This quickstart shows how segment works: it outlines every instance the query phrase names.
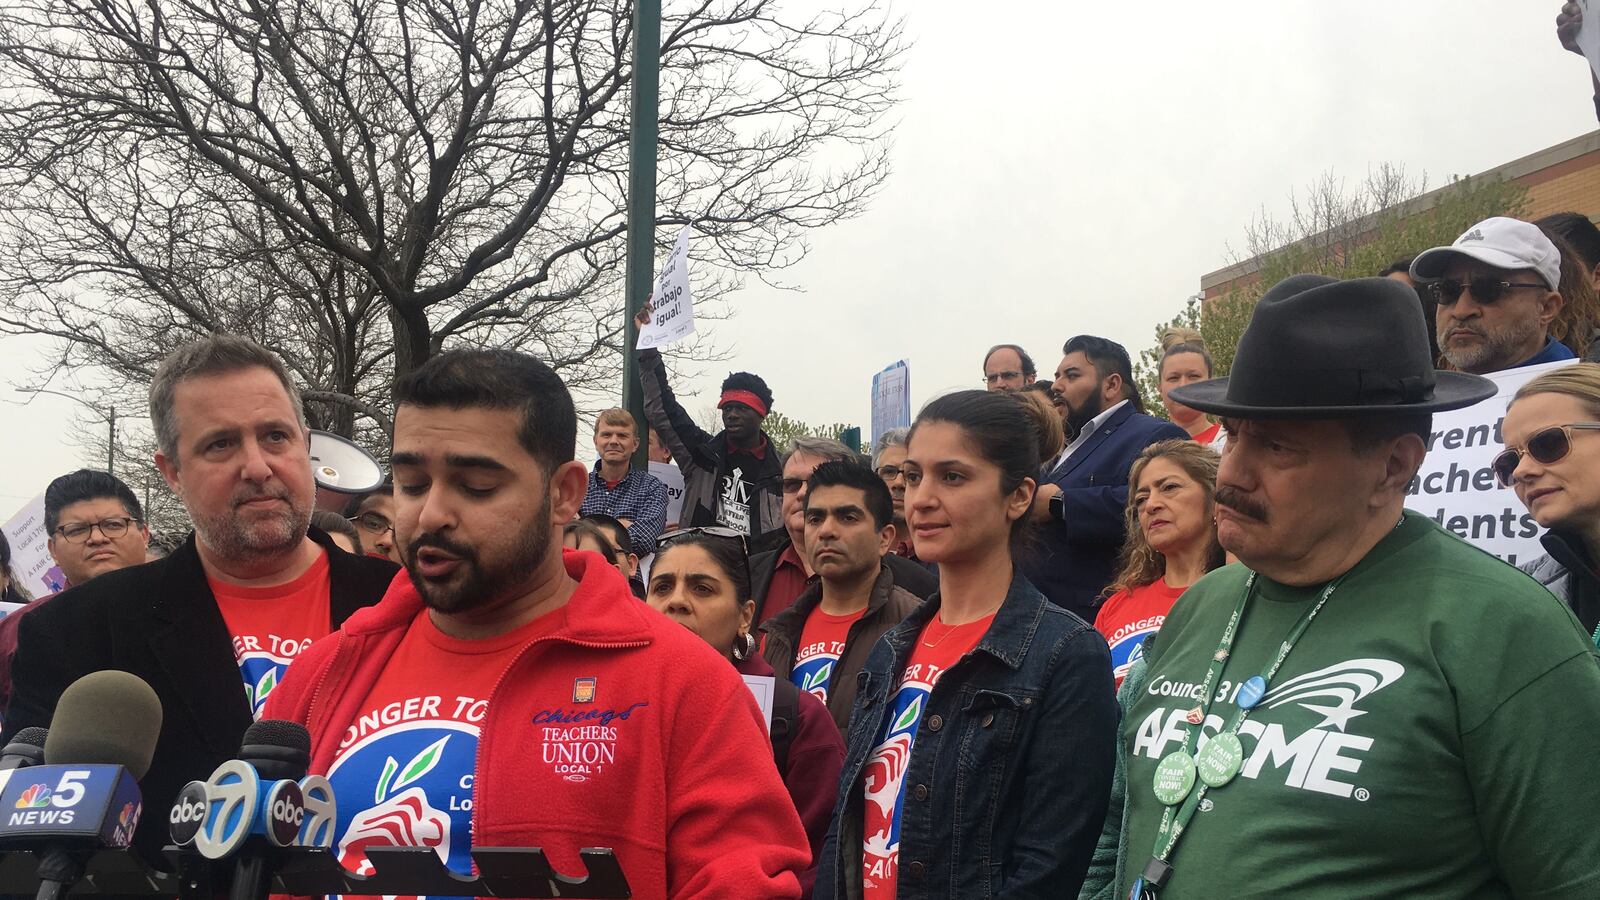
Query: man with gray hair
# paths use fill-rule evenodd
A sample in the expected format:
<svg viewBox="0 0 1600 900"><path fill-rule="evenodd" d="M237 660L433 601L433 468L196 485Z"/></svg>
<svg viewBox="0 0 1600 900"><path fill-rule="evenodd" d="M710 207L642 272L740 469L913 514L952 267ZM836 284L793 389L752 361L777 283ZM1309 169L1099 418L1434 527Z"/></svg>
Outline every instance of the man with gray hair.
<svg viewBox="0 0 1600 900"><path fill-rule="evenodd" d="M236 755L241 737L293 658L315 640L333 632L353 611L377 602L398 570L392 562L345 553L322 531L308 528L315 495L301 397L283 363L268 350L244 338L219 333L180 347L162 362L150 388L150 408L158 445L155 463L192 518L195 531L182 547L158 562L109 572L66 592L22 620L13 668L13 694L4 720L6 740L27 726L48 726L61 692L80 676L103 669L127 670L149 683L163 703L164 716L153 762L140 786L148 810L168 809L182 786ZM137 829L136 845L154 855L166 841L165 816L145 816Z"/></svg>
<svg viewBox="0 0 1600 900"><path fill-rule="evenodd" d="M818 466L825 462L839 460L858 461L860 456L839 441L821 437L799 437L792 440L784 463L781 483L783 531L779 536L775 546L750 556L752 595L756 604L755 623L759 625L791 605L816 576L806 555L804 519L807 481ZM918 565L892 555L884 561L894 570L897 583L924 599L937 589L937 579Z"/></svg>
<svg viewBox="0 0 1600 900"><path fill-rule="evenodd" d="M890 430L879 436L875 442L872 463L873 468L889 489L893 505L892 523L894 531L890 554L917 561L908 524L905 507L906 481L901 465L906 456L909 428L903 427Z"/></svg>

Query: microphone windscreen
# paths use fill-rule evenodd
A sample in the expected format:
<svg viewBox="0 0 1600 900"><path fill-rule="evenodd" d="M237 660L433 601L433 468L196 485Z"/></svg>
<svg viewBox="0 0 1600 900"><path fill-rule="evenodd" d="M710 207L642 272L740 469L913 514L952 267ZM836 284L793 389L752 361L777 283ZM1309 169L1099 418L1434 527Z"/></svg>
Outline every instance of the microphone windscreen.
<svg viewBox="0 0 1600 900"><path fill-rule="evenodd" d="M266 719L253 723L244 734L238 759L254 765L263 779L275 780L284 778L295 780L305 777L310 761L311 738L307 729L299 723L285 720Z"/></svg>
<svg viewBox="0 0 1600 900"><path fill-rule="evenodd" d="M45 759L48 764L109 764L125 766L136 778L142 779L149 767L161 728L162 710L159 698L146 682L131 673L114 670L104 670L86 675L69 685L58 701L45 744Z"/></svg>
<svg viewBox="0 0 1600 900"><path fill-rule="evenodd" d="M48 732L46 728L37 726L30 726L19 731L12 737L11 744L20 744L34 747L43 748L46 743Z"/></svg>

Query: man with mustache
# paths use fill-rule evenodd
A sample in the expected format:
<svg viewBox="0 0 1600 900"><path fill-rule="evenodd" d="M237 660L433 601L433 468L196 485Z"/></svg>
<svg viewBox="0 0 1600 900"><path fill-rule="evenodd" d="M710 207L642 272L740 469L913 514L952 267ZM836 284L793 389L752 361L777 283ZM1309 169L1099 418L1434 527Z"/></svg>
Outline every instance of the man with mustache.
<svg viewBox="0 0 1600 900"><path fill-rule="evenodd" d="M244 338L219 333L183 346L163 360L150 387L150 411L158 448L154 461L193 519L194 532L183 546L161 561L109 572L64 593L22 619L13 664L13 693L5 719L5 738L28 726L48 726L61 691L83 674L104 669L128 670L150 684L162 701L164 716L153 763L140 785L147 810L167 810L186 781L205 777L221 762L237 755L240 739L297 652L336 628L357 608L376 602L398 568L388 561L348 554L309 524L315 493L301 396L283 363L268 350ZM153 854L166 842L165 815L145 815L140 822L135 843Z"/></svg>
<svg viewBox="0 0 1600 900"><path fill-rule="evenodd" d="M1240 560L1206 575L1180 597L1124 683L1121 752L1126 775L1125 804L1114 801L1101 847L1121 846L1118 860L1097 859L1098 880L1084 896L1184 898L1271 897L1600 897L1600 835L1588 825L1600 796L1592 766L1600 748L1600 655L1568 609L1530 578L1403 506L1408 487L1424 457L1434 412L1470 406L1495 394L1495 385L1480 376L1432 369L1423 317L1410 288L1389 278L1338 280L1299 274L1269 289L1253 313L1229 376L1175 388L1174 400L1221 417L1229 439L1217 476L1218 540Z"/></svg>
<svg viewBox="0 0 1600 900"><path fill-rule="evenodd" d="M806 834L775 767L760 712L736 670L698 636L634 599L618 569L594 553L562 550L562 529L583 503L590 474L574 457L576 415L568 389L547 365L510 350L455 350L436 357L397 383L393 460L397 530L409 578L397 578L381 602L308 650L269 702L268 715L303 722L312 733L312 771L328 775L339 803L336 847L344 864L360 866L373 842L432 847L452 870L471 874L473 846L541 847L558 873L582 875L581 848L610 847L637 897L799 897L798 873L809 860Z"/></svg>
<svg viewBox="0 0 1600 900"><path fill-rule="evenodd" d="M1024 573L1050 601L1093 623L1105 589L1113 577L1116 558L1124 542L1129 469L1146 446L1161 440L1187 438L1187 433L1176 424L1144 414L1133 379L1131 361L1123 345L1101 337L1081 334L1066 341L1054 383L1069 441L1059 456L1045 466L1034 499L1033 516L1039 524L1037 551L1024 556Z"/></svg>
<svg viewBox="0 0 1600 900"><path fill-rule="evenodd" d="M1439 347L1446 358L1457 370L1482 375L1513 368L1576 358L1574 352L1547 332L1565 304L1559 291L1561 256L1553 241L1535 224L1504 217L1493 217L1473 225L1450 246L1433 248L1415 257L1409 272L1437 301L1436 327Z"/></svg>

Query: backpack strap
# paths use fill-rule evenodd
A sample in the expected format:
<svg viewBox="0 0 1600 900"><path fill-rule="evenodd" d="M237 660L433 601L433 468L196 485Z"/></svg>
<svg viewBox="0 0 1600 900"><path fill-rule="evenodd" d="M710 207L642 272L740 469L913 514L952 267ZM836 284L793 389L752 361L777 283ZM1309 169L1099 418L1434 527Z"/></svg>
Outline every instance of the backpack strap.
<svg viewBox="0 0 1600 900"><path fill-rule="evenodd" d="M798 730L799 689L788 678L776 678L775 683L771 729L771 737L776 765L780 775L786 771L790 746Z"/></svg>

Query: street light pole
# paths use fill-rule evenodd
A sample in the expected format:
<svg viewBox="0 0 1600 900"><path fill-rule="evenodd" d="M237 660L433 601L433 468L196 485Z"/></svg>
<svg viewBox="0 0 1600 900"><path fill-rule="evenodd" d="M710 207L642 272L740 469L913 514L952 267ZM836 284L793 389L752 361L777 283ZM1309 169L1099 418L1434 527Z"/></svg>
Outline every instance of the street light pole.
<svg viewBox="0 0 1600 900"><path fill-rule="evenodd" d="M117 412L114 406L104 409L79 397L63 392L40 388L25 389L25 393L38 394L48 394L72 400L92 410L98 414L106 417L108 425L108 441L106 451L106 471L110 474L114 474L114 467Z"/></svg>
<svg viewBox="0 0 1600 900"><path fill-rule="evenodd" d="M648 468L648 437L635 350L638 332L633 318L650 297L654 263L654 240L658 134L660 30L660 0L635 0L632 92L631 101L629 184L627 198L627 249L625 283L622 403L638 424L640 442L631 462L634 469Z"/></svg>

